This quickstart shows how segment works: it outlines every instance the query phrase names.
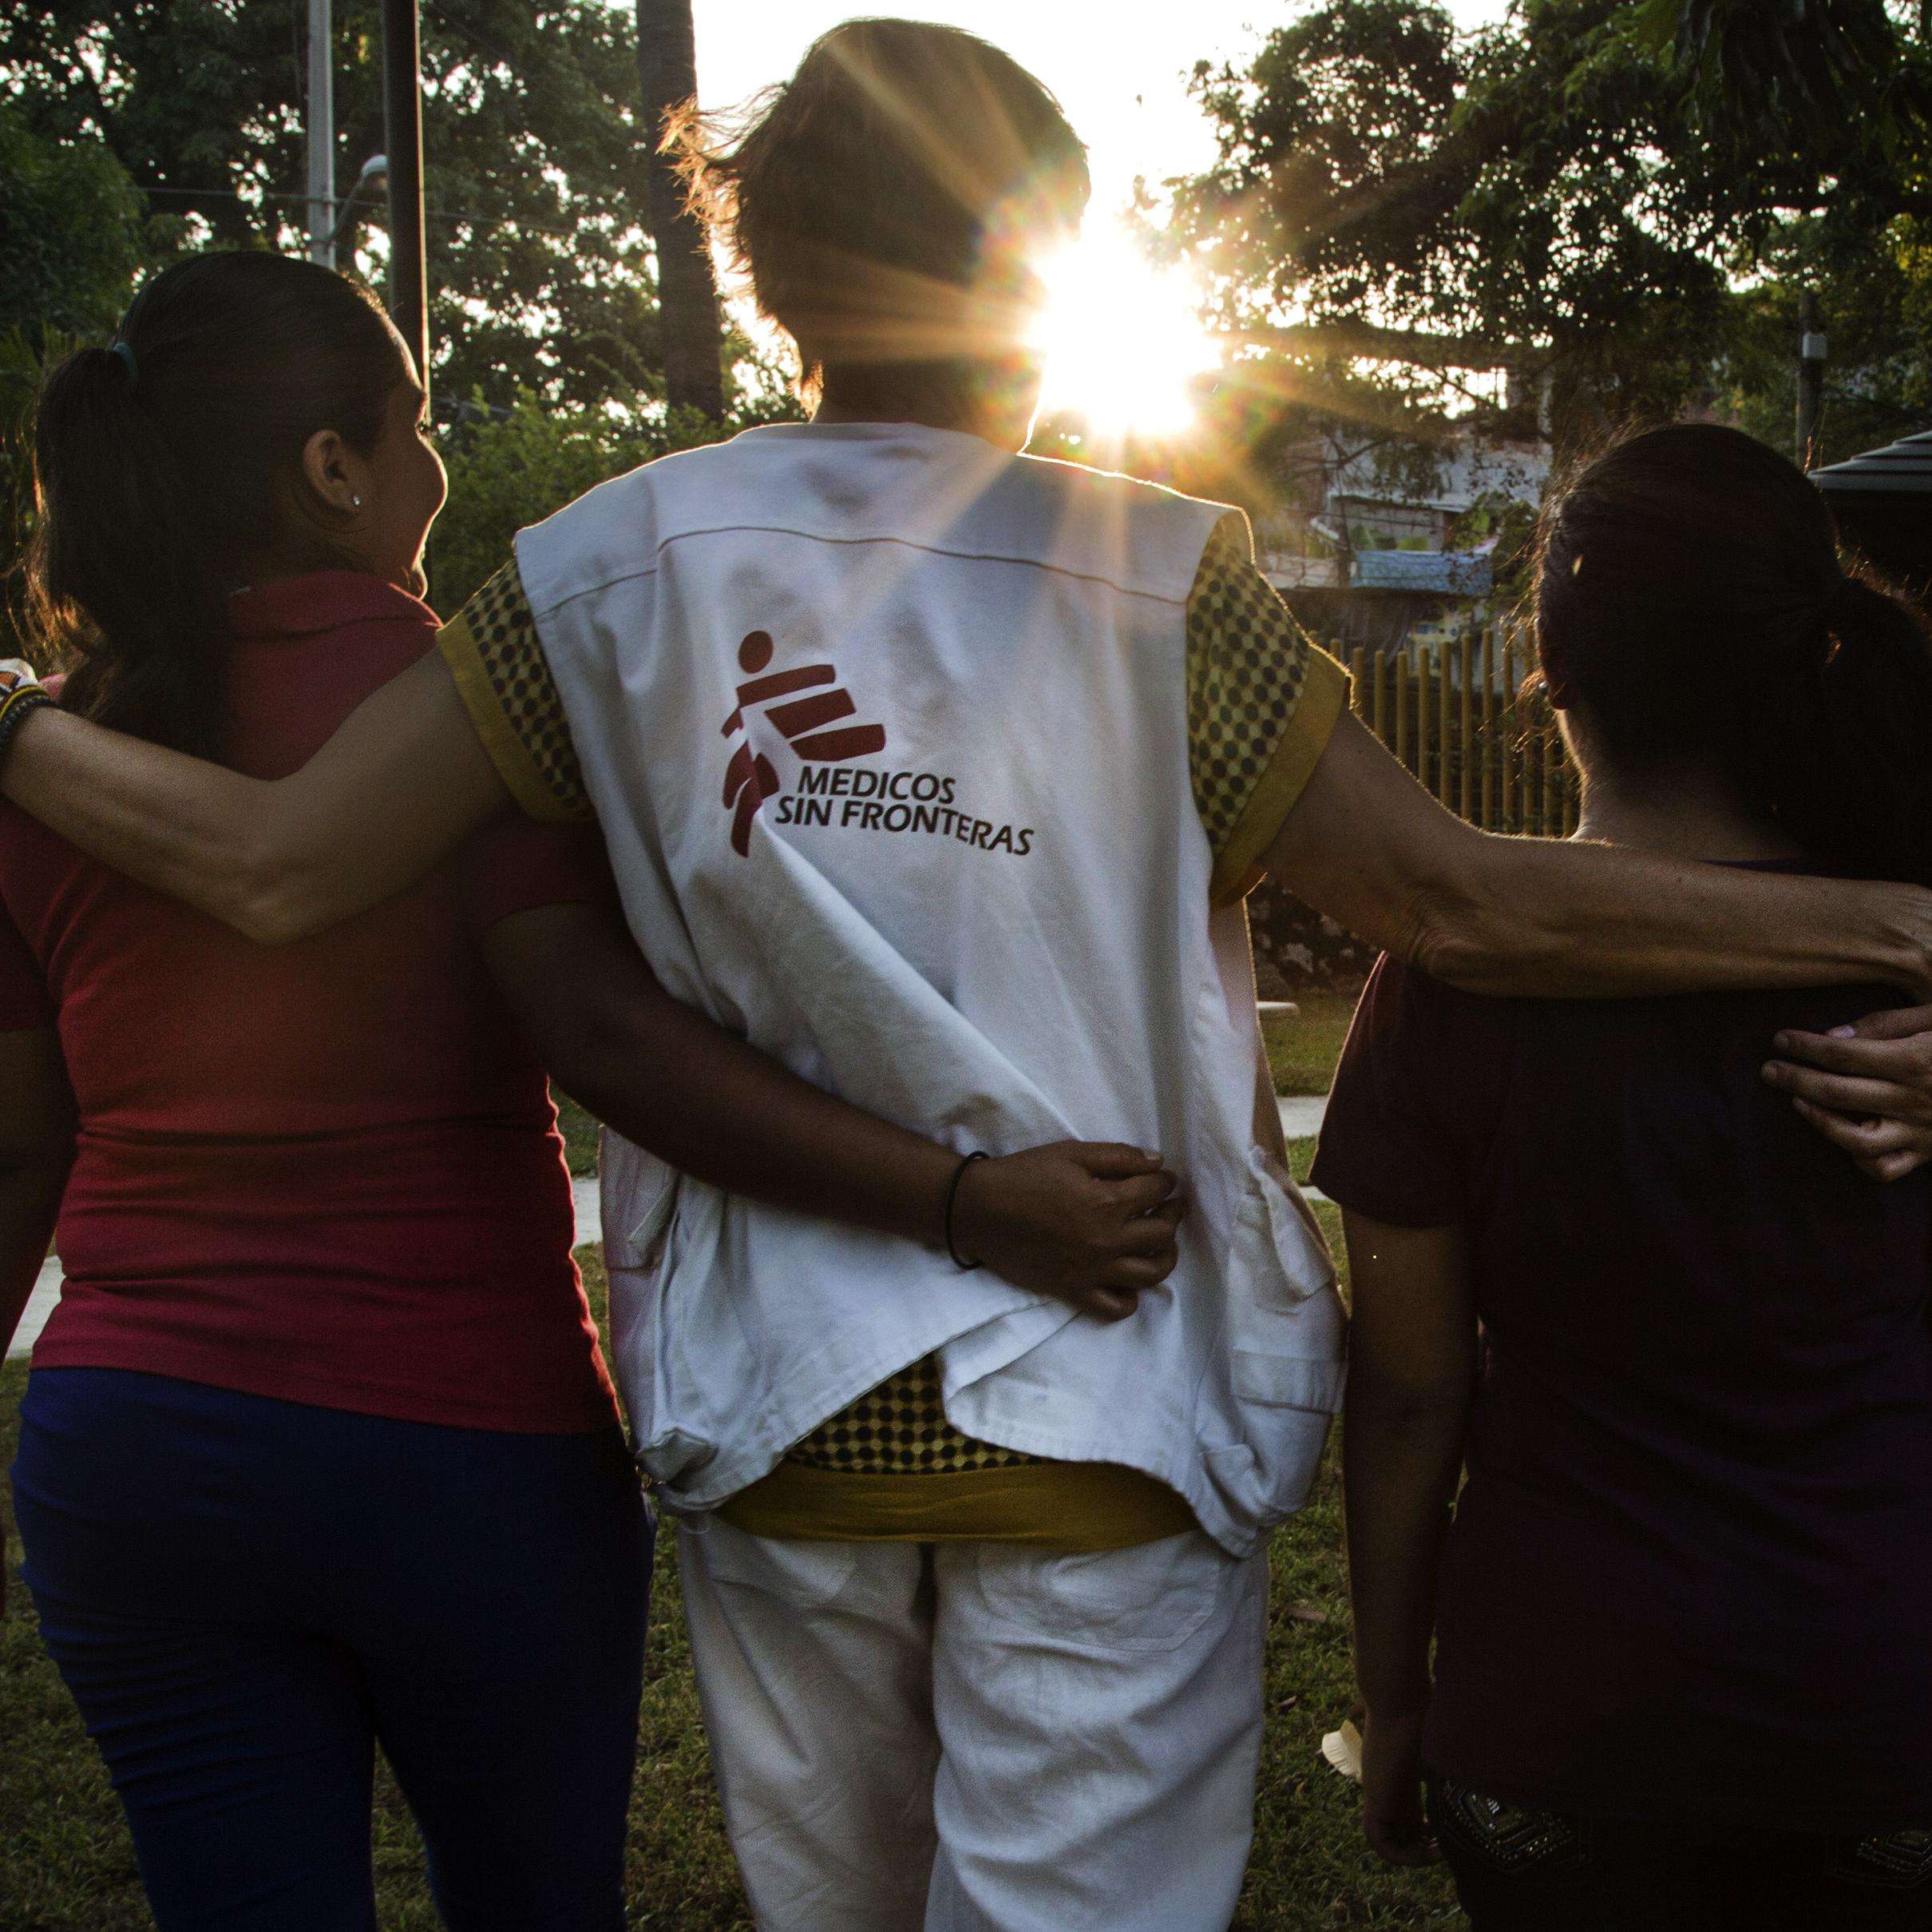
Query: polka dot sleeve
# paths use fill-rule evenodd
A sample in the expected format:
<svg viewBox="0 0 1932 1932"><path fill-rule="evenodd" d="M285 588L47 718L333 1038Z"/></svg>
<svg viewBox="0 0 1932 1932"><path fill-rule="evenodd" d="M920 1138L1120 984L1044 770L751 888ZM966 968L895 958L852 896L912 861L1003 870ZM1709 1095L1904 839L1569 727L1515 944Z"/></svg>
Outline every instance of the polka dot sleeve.
<svg viewBox="0 0 1932 1932"><path fill-rule="evenodd" d="M1215 857L1210 893L1216 905L1237 899L1257 881L1261 860L1313 771L1348 699L1348 680L1340 663L1313 644L1253 561L1245 519L1231 514L1217 523L1206 547L1188 603L1186 653L1187 708L1190 770L1196 807Z"/></svg>
<svg viewBox="0 0 1932 1932"><path fill-rule="evenodd" d="M448 664L479 738L515 801L530 818L547 822L581 823L594 818L565 715L513 561L498 571L437 635L437 647Z"/></svg>

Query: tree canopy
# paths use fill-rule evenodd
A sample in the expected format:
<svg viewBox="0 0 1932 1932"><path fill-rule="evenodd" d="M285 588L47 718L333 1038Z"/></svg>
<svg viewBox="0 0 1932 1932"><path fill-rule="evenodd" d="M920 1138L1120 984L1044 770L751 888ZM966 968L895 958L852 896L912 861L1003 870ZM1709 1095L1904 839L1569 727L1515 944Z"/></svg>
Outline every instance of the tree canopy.
<svg viewBox="0 0 1932 1932"><path fill-rule="evenodd" d="M422 30L431 323L438 388L508 405L523 390L566 404L656 389L661 360L646 207L634 31L628 10L588 0L424 0ZM23 127L42 141L107 150L156 218L164 243L299 247L305 221L304 15L300 7L195 0L43 0L0 13L0 80ZM338 196L383 147L378 6L371 0L338 0L335 22ZM360 236L378 237L367 264L381 273L381 196L366 208Z"/></svg>
<svg viewBox="0 0 1932 1932"><path fill-rule="evenodd" d="M1317 409L1423 418L1443 406L1445 373L1508 370L1518 395L1541 390L1559 441L1587 437L1604 424L1724 402L1770 421L1768 390L1781 389L1787 421L1797 292L1816 288L1834 336L1836 408L1827 432L1867 434L1872 418L1925 406L1932 366L1932 149L1925 114L1932 51L1926 8L1863 0L1529 0L1493 28L1464 34L1432 0L1328 0L1269 34L1249 62L1196 72L1194 89L1217 132L1217 164L1178 187L1170 240L1200 263L1218 316L1257 355L1249 378Z"/></svg>
<svg viewBox="0 0 1932 1932"><path fill-rule="evenodd" d="M109 326L122 306L145 248L142 201L113 155L98 138L58 144L38 137L14 106L0 99L0 337L18 331L31 346L47 334L81 334Z"/></svg>

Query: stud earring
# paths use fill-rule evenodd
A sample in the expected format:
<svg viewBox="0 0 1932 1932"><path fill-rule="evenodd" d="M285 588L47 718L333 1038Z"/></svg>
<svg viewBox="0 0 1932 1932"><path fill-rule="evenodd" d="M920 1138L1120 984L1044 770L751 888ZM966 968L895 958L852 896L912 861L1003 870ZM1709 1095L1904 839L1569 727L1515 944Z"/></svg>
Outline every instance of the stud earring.
<svg viewBox="0 0 1932 1932"><path fill-rule="evenodd" d="M362 500L359 494L352 494L351 501L353 508L358 509L362 506Z"/></svg>

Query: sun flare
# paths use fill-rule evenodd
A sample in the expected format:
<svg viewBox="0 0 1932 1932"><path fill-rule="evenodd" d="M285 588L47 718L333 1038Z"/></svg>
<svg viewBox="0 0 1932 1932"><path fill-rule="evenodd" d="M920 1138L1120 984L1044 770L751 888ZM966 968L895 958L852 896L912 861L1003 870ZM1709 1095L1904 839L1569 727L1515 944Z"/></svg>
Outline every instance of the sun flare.
<svg viewBox="0 0 1932 1932"><path fill-rule="evenodd" d="M1033 339L1045 358L1042 402L1043 410L1079 414L1094 437L1170 436L1186 429L1194 415L1194 381L1218 360L1213 340L1197 313L1194 293L1184 275L1151 265L1120 226L1097 220L1079 240L1040 266L1048 297Z"/></svg>

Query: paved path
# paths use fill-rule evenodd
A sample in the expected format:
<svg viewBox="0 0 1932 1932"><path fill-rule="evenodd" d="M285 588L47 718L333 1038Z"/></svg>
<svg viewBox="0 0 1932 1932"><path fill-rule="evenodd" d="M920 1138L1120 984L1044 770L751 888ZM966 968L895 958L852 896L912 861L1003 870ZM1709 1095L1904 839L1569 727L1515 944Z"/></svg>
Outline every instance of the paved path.
<svg viewBox="0 0 1932 1932"><path fill-rule="evenodd" d="M572 1178L572 1190L576 1210L576 1245L600 1242L603 1237L599 1187L596 1176Z"/></svg>
<svg viewBox="0 0 1932 1932"><path fill-rule="evenodd" d="M9 1360L27 1356L57 1301L61 1276L58 1261L50 1257L43 1267L6 1354ZM576 1242L579 1245L603 1240L598 1186L595 1177L573 1178L572 1190L576 1210ZM1279 1102L1285 1132L1290 1139L1308 1137L1319 1132L1325 1101L1320 1098L1286 1099ZM1323 1198L1312 1190L1306 1190L1312 1198Z"/></svg>
<svg viewBox="0 0 1932 1932"><path fill-rule="evenodd" d="M57 1261L50 1257L43 1265L7 1352L8 1360L28 1356L58 1299L59 1285L62 1277Z"/></svg>

